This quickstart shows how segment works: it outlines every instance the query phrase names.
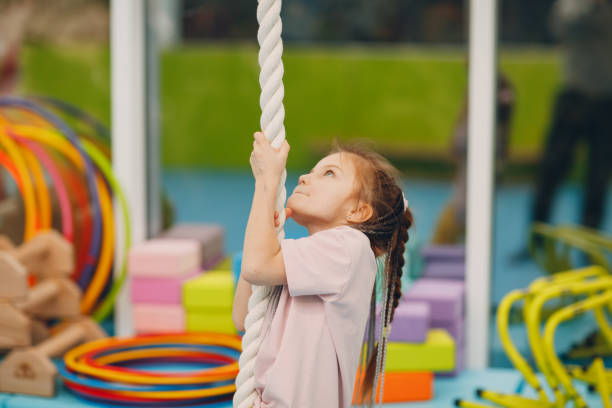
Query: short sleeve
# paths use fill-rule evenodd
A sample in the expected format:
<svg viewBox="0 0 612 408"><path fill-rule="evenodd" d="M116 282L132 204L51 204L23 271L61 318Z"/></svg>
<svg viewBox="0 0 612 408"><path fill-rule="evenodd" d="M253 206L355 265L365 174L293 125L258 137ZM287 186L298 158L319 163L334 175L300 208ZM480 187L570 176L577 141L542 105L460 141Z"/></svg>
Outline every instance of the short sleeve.
<svg viewBox="0 0 612 408"><path fill-rule="evenodd" d="M346 238L346 234L351 234L345 229L335 228L316 233L308 237L297 239L287 239L280 242L286 271L288 291L291 296L321 295L333 295L341 293L351 276L351 240ZM361 233L355 230L354 233Z"/></svg>

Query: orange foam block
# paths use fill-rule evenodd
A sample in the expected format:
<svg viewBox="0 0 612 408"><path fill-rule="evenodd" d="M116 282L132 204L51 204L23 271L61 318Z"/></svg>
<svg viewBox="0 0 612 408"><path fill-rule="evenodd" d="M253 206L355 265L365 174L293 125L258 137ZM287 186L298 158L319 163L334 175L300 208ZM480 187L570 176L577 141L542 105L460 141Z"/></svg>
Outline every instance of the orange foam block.
<svg viewBox="0 0 612 408"><path fill-rule="evenodd" d="M393 403L402 402L423 401L430 400L433 396L433 388L434 378L433 373L413 371L401 372L386 372L385 376L383 394L383 403ZM361 397L356 395L357 387L357 378L356 380L353 398L353 404L363 404ZM380 389L380 382L376 394L376 402L378 402L378 397ZM361 378L363 382L363 374Z"/></svg>
<svg viewBox="0 0 612 408"><path fill-rule="evenodd" d="M171 305L143 304L134 304L132 307L134 329L137 334L156 333L161 333L184 332L186 329L186 315L185 311L181 305Z"/></svg>

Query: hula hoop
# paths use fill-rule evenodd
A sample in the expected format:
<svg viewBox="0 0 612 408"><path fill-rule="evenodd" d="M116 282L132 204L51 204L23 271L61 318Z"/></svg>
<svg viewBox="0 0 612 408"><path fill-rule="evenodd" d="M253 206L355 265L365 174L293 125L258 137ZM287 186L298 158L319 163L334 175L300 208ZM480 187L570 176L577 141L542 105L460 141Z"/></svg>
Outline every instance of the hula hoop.
<svg viewBox="0 0 612 408"><path fill-rule="evenodd" d="M64 182L58 169L52 159L40 145L27 139L17 135L12 136L21 144L25 145L38 159L46 169L55 187L55 192L59 203L63 236L70 242L73 242L74 236L74 227L71 207L69 195Z"/></svg>
<svg viewBox="0 0 612 408"><path fill-rule="evenodd" d="M85 174L89 188L91 199L92 212L94 216L93 237L88 253L92 261L97 260L101 249L102 231L101 208L99 195L96 187L95 176L95 171L91 162L83 150L79 139L63 120L45 109L29 101L16 98L6 97L0 98L0 107L10 107L32 112L42 117L58 129L61 134L67 138L69 143L74 147L81 157L83 161L85 169ZM81 277L82 281L89 281L94 271L94 266L92 262L88 262L83 271Z"/></svg>
<svg viewBox="0 0 612 408"><path fill-rule="evenodd" d="M241 348L240 336L215 333L185 333L141 336L126 339L108 338L86 343L71 350L64 356L64 365L58 368L59 373L67 387L79 395L98 399L103 402L149 404L157 404L164 406L179 404L212 402L220 398L229 399L235 390L234 380L238 372L238 359ZM195 371L179 372L157 372L139 368L132 368L127 365L144 362L151 363L183 362L205 364L212 364L214 366Z"/></svg>
<svg viewBox="0 0 612 408"><path fill-rule="evenodd" d="M25 218L24 241L28 241L35 235L37 222L37 218L36 209L37 205L33 187L25 163L18 150L11 138L0 127L0 145L4 148L6 153L14 164L16 172L19 176L23 187L24 207L26 216Z"/></svg>
<svg viewBox="0 0 612 408"><path fill-rule="evenodd" d="M18 189L23 198L24 194L23 187L19 175L15 166L11 159L0 149L0 163L5 169L9 174L16 184Z"/></svg>

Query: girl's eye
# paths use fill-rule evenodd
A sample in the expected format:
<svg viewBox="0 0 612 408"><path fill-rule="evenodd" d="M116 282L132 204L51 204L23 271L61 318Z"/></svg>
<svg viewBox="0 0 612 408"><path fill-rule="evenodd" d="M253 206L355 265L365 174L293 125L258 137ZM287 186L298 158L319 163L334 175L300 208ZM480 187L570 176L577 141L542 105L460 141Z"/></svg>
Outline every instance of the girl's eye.
<svg viewBox="0 0 612 408"><path fill-rule="evenodd" d="M326 176L331 175L333 176L334 174L335 173L331 170L327 170L324 175Z"/></svg>

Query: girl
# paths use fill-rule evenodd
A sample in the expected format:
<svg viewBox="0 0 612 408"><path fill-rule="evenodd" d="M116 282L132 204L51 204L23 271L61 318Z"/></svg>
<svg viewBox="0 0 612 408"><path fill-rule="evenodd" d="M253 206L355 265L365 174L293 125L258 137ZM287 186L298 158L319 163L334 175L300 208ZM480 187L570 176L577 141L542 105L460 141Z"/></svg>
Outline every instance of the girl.
<svg viewBox="0 0 612 408"><path fill-rule="evenodd" d="M401 295L401 276L404 263L403 254L413 218L399 186L398 173L388 161L378 154L356 146L340 147L317 163L310 173L300 176L298 185L287 201L286 214L308 229L309 236L301 239L286 239L279 243L275 230L278 215L274 210L275 197L286 162L289 147L286 140L279 150L274 149L262 133L256 133L250 161L255 181L255 188L251 210L246 229L241 274L234 297L233 320L238 330L243 330L252 285L275 286L264 323L264 336L255 363L255 386L258 396L254 408L316 408L350 407L357 370L366 363L363 385L358 393L365 401L374 398L372 390L384 368L385 341L393 314ZM385 266L380 278L383 295L380 342L374 346L376 256L385 258ZM369 315L369 326L365 351L362 343Z"/></svg>

